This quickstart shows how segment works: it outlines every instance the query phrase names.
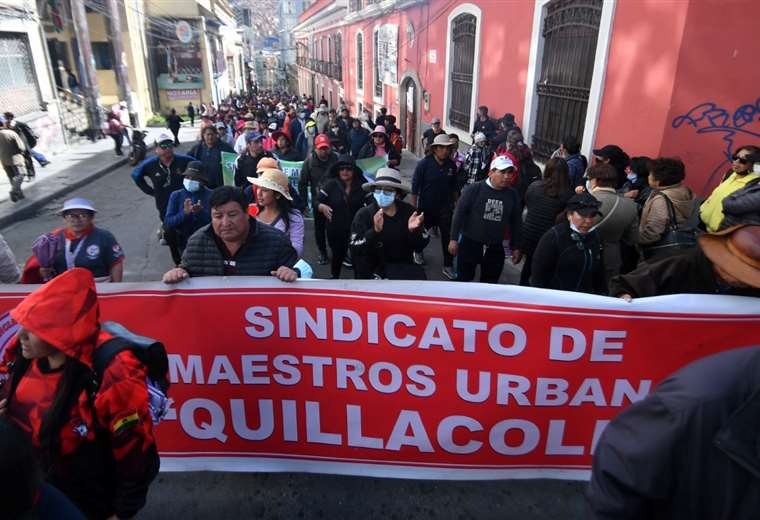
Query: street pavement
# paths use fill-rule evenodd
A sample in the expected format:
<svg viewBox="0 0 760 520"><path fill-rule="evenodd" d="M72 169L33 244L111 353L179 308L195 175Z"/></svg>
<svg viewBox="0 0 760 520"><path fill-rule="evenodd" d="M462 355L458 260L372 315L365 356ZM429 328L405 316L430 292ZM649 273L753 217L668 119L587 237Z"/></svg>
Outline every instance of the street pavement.
<svg viewBox="0 0 760 520"><path fill-rule="evenodd" d="M571 519L587 517L582 495L584 483L547 480L470 481L421 481L287 473L283 474L207 473L161 473L152 486L146 507L139 516L140 520L178 516L185 519L232 518L281 519L285 518L366 519L438 518L449 519ZM63 219L57 214L65 198L82 197L91 199L99 210L96 219L97 226L112 231L126 252L125 281L156 281L171 265L169 250L157 242L158 215L152 200L137 189L130 177L130 168L122 166L40 207L32 217L18 220L0 230L21 263L31 254L31 242L39 235L63 225ZM308 220L304 258L315 267L316 277L329 277L328 266L316 266L317 253L313 238L313 223ZM437 238L426 249L428 279L441 280L441 249ZM520 272L508 263L501 281L515 281ZM408 176L414 161L406 159L403 172ZM184 129L180 140L187 140L192 134L192 129ZM352 278L352 272L344 268L342 278ZM186 151L190 144L180 147Z"/></svg>

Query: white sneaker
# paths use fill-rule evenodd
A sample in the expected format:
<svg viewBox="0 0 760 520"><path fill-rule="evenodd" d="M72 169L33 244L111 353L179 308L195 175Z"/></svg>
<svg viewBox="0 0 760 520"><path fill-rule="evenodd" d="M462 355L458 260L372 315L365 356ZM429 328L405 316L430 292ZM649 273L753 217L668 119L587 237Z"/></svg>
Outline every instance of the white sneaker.
<svg viewBox="0 0 760 520"><path fill-rule="evenodd" d="M422 252L414 252L413 255L414 263L418 265L425 265L425 262L424 257Z"/></svg>

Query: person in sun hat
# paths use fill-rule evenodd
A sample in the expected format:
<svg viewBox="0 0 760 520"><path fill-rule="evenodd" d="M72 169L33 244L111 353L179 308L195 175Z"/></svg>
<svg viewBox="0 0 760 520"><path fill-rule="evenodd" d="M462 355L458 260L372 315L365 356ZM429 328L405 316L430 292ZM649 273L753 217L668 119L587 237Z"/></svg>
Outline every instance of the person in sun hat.
<svg viewBox="0 0 760 520"><path fill-rule="evenodd" d="M630 273L613 278L610 282L610 295L622 298L630 301L632 298L683 293L704 294L725 294L760 297L760 225L745 225L741 224L712 234L704 234L699 237L697 247L678 255L674 255L652 263L643 263L636 269Z"/></svg>
<svg viewBox="0 0 760 520"><path fill-rule="evenodd" d="M450 148L453 143L446 133L436 136L431 146L431 154L419 161L415 169L412 181L412 193L411 204L425 214L425 221L424 225L427 230L433 227L437 227L440 233L443 256L443 275L450 280L454 279L453 258L448 249L450 238L451 223L453 208L457 194L457 181L456 177L457 167L450 157ZM421 255L416 258L417 263L422 264L424 260Z"/></svg>
<svg viewBox="0 0 760 520"><path fill-rule="evenodd" d="M351 227L350 247L352 255L355 277L359 279L381 278L394 279L426 279L424 269L415 263L413 255L422 251L429 242L429 237L423 225L425 215L401 199L410 191L409 186L403 183L399 172L391 168L380 168L376 173L375 179L362 185L364 191L372 194L373 202L357 211Z"/></svg>
<svg viewBox="0 0 760 520"><path fill-rule="evenodd" d="M600 209L601 203L588 192L572 195L567 204L567 221L550 228L540 239L533 255L532 261L530 285L534 287L595 294L607 294L601 250L601 240L594 228L601 215Z"/></svg>
<svg viewBox="0 0 760 520"><path fill-rule="evenodd" d="M387 135L385 126L377 125L371 133L369 142L366 143L359 152L357 159L361 159L373 157L380 157L387 156L387 160L386 164L388 167L395 168L400 164L401 158L400 154L391 146L390 137Z"/></svg>
<svg viewBox="0 0 760 520"><path fill-rule="evenodd" d="M165 222L166 227L177 234L176 238L180 254L178 258L174 258L175 265L179 263L189 237L198 229L210 223L211 219L210 214L209 199L212 191L208 187L208 178L205 172L203 164L199 160L189 163L183 175L183 187L171 194L167 208Z"/></svg>
<svg viewBox="0 0 760 520"><path fill-rule="evenodd" d="M51 244L49 258L40 258L40 274L44 281L77 267L81 267L90 271L97 282L122 282L124 253L112 233L94 225L94 219L97 212L91 201L81 198L73 198L65 201L59 213L64 219L65 227L57 229L35 240L35 244L44 240Z"/></svg>
<svg viewBox="0 0 760 520"><path fill-rule="evenodd" d="M293 247L300 259L303 252L304 232L304 219L302 213L293 207L292 187L290 185L286 174L275 167L266 167L259 170L256 177L247 178L249 182L256 187L255 202L258 207L256 219L260 222L267 224L287 234ZM272 158L265 161L274 161Z"/></svg>

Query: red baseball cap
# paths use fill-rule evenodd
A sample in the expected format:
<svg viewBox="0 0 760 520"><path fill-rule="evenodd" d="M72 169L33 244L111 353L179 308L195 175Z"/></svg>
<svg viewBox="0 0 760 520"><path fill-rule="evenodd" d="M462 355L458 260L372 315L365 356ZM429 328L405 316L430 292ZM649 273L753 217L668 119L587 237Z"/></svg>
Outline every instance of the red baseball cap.
<svg viewBox="0 0 760 520"><path fill-rule="evenodd" d="M319 149L322 148L330 148L331 146L330 141L327 135L323 134L319 134L315 139L314 144L315 148Z"/></svg>

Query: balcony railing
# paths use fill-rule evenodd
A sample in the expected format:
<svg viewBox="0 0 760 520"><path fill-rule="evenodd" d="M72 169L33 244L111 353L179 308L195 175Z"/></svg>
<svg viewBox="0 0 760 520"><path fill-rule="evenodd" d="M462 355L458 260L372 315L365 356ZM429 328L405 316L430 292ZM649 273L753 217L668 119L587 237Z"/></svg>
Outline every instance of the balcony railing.
<svg viewBox="0 0 760 520"><path fill-rule="evenodd" d="M314 72L326 75L331 78L342 82L342 64L309 58L305 56L299 56L297 59L297 64Z"/></svg>

